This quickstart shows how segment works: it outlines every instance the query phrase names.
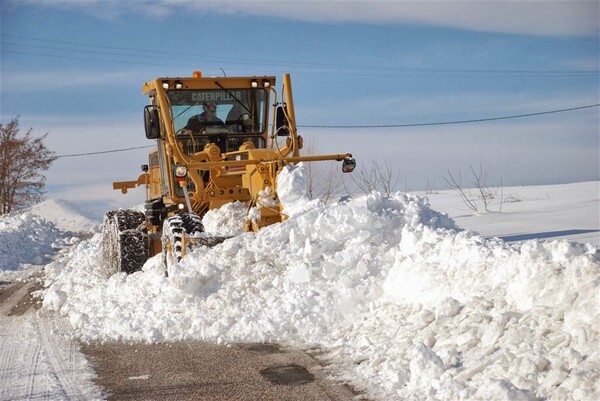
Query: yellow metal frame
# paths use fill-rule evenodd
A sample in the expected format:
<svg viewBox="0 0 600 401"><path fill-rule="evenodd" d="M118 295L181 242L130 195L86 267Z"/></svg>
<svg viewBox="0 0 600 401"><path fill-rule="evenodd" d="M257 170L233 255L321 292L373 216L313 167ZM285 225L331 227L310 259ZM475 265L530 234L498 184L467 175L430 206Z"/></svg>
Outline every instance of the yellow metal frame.
<svg viewBox="0 0 600 401"><path fill-rule="evenodd" d="M173 179L172 165L184 165L188 167L188 179L193 182L195 189L189 193L193 211L200 214L209 209L217 208L226 203L237 200L248 203L249 207L260 207L261 219L247 222L246 229L256 231L262 227L285 219L280 201L276 207L261 205L260 193L269 187L276 200L276 177L284 166L304 161L343 160L351 154L336 154L312 156L299 156L302 145L302 139L297 132L290 74L284 74L281 95L289 133L285 145L278 147L275 123L275 108L267 109L266 121L272 120L270 133L267 125L261 135L268 147L257 149L251 142L246 142L236 151L223 154L216 144L207 144L202 151L191 154L185 154L174 132L173 120L169 98L163 85L167 84L171 91L177 82L183 90L253 89L252 82L256 81L259 85L266 80L271 84L264 88L267 92L267 104L276 104L278 95L274 88L276 81L274 76L256 77L222 77L158 78L143 85L142 91L159 110L161 138L157 140L157 148L151 152L151 156L160 150L166 159L166 174L168 194L161 193L163 185L160 173L150 165L150 173L143 174L134 181L113 182L113 188L126 193L127 189L146 184L148 200L162 195L166 206L184 203L184 199L176 195L175 188L179 186ZM203 179L207 170L210 178L206 183Z"/></svg>

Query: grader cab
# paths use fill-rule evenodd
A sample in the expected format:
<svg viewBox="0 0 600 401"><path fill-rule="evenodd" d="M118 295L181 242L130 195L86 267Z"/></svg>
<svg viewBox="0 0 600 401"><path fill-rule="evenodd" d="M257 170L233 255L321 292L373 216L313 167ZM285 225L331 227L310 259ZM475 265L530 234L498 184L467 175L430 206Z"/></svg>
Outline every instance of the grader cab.
<svg viewBox="0 0 600 401"><path fill-rule="evenodd" d="M282 204L277 195L277 177L284 167L303 161L337 160L342 162L342 172L351 172L356 164L350 153L313 156L300 156L304 140L297 134L290 76L285 73L280 93L275 90L276 77L202 77L201 72L195 72L191 78L159 78L143 84L142 93L149 97L149 105L144 108L145 137L156 142L156 147L149 153L149 161L136 181L113 182L113 188L124 192L143 184L146 188L145 212L130 210L111 211L106 214L103 226L103 252L111 270L131 273L140 269L148 258L160 252L164 253L167 272L176 263L197 243L213 245L225 239L205 234L201 219L207 211L235 201L243 202L249 207L244 229L251 232L286 219Z"/></svg>

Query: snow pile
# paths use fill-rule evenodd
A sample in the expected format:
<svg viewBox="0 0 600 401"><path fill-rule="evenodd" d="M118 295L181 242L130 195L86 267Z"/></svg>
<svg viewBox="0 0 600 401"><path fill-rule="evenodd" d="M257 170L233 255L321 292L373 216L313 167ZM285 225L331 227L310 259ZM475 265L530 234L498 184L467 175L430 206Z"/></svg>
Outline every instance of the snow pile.
<svg viewBox="0 0 600 401"><path fill-rule="evenodd" d="M58 247L60 246L58 242L64 239L65 235L56 228L54 224L38 216L31 213L18 214L3 216L0 219L0 273L3 270L16 270L27 264L38 264L47 263Z"/></svg>
<svg viewBox="0 0 600 401"><path fill-rule="evenodd" d="M160 256L149 260L141 273L106 275L99 249L100 235L78 245L70 254L46 267L45 311L56 310L69 318L77 336L85 340L169 341L184 339L201 339L220 342L277 342L290 345L319 347L331 373L372 397L386 400L463 399L526 400L599 399L600 358L599 353L600 331L599 295L600 253L597 247L561 241L547 242L531 241L513 246L460 230L448 217L431 209L425 197L375 194L332 205L312 204L296 210L286 222L234 237L213 248L202 247L185 257L169 278L164 277ZM227 221L227 210L215 211L211 222Z"/></svg>
<svg viewBox="0 0 600 401"><path fill-rule="evenodd" d="M279 174L277 182L277 191L279 198L283 203L284 207L284 213L289 216L301 213L317 206L319 203L319 199L310 200L308 196L308 178L307 171L302 163L295 167L287 167Z"/></svg>
<svg viewBox="0 0 600 401"><path fill-rule="evenodd" d="M219 209L210 210L203 216L203 223L205 231L206 232L216 236L228 236L237 235L243 232L247 209L246 205L241 202L238 201L226 204Z"/></svg>

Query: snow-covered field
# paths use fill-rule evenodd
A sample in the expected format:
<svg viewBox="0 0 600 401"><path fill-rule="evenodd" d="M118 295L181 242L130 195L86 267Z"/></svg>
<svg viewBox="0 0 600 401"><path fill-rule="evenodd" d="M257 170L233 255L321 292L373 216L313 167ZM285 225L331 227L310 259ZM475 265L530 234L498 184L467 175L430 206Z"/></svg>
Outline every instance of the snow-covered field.
<svg viewBox="0 0 600 401"><path fill-rule="evenodd" d="M117 340L158 342L182 339L200 339L219 342L276 342L290 346L318 348L333 378L346 381L373 398L385 400L474 399L499 400L600 400L600 317L599 182L553 186L505 188L512 200L503 204L501 213L470 214L452 191L444 191L424 197L397 193L388 197L377 193L328 206L303 199L301 169L284 177L280 187L290 218L282 224L268 227L255 234L241 234L213 248L201 248L188 255L169 278L164 277L159 257L149 260L141 273L107 277L99 251L100 234L84 241L44 268L46 287L42 315L58 314L69 319L72 335L83 340ZM0 259L14 261L0 275L15 275L15 263L36 263L19 246L1 247L32 237L40 258L45 258L44 241L74 242L51 225L27 213L0 219ZM241 208L233 205L205 216L205 224L211 231L230 232L237 230L229 217L240 213ZM27 266L22 267L18 274L26 274Z"/></svg>

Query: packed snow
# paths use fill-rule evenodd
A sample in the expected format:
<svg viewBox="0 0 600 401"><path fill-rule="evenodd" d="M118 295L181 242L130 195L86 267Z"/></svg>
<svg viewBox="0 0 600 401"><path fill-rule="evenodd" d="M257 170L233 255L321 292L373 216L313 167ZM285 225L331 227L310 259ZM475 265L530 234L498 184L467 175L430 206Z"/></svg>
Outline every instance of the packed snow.
<svg viewBox="0 0 600 401"><path fill-rule="evenodd" d="M0 313L0 360L2 368L0 372L0 400L50 400L54 401L87 400L95 400L106 399L101 389L92 383L95 374L85 356L79 352L79 343L72 339L69 333L70 327L62 322L62 318L55 316L40 318L34 313L28 313L22 316L4 316Z"/></svg>
<svg viewBox="0 0 600 401"><path fill-rule="evenodd" d="M0 400L35 399L69 400L78 399L104 399L102 390L91 382L95 374L89 363L79 351L79 344L72 338L70 325L60 316L38 316L31 310L21 316L7 316L13 303L8 301L16 296L14 303L28 295L28 286L23 286L5 301L0 308ZM82 223L86 218L75 213L63 203L50 200L23 211L0 217L0 288L16 281L38 281L42 265L47 263L81 240L72 236L72 231L83 231Z"/></svg>
<svg viewBox="0 0 600 401"><path fill-rule="evenodd" d="M132 341L159 342L192 339L220 342L274 342L293 347L317 349L332 377L349 383L375 400L456 400L465 399L516 400L600 400L600 249L592 242L532 240L508 242L461 229L449 216L432 209L426 197L399 193L388 196L376 193L329 205L306 200L304 171L298 167L281 176L278 186L289 220L254 233L242 233L212 248L201 247L186 256L166 278L160 256L149 259L140 273L108 276L100 252L100 233L72 248L70 252L45 267L46 287L42 314L60 314L70 321L73 336L84 341ZM241 232L239 217L246 213L244 205L237 203L209 212L203 222L208 231L230 235ZM598 182L591 183L596 202L584 210L597 210ZM598 234L598 220L588 232ZM504 213L496 213L494 219L501 219Z"/></svg>

